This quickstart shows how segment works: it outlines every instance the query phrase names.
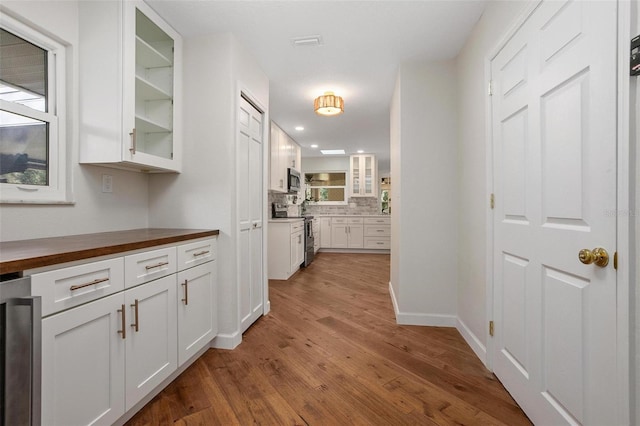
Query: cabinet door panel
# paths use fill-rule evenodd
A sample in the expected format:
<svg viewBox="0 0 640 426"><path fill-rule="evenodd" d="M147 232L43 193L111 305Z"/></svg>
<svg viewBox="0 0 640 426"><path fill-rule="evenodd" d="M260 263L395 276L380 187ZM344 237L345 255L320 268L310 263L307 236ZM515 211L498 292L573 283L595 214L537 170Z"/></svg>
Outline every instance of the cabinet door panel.
<svg viewBox="0 0 640 426"><path fill-rule="evenodd" d="M117 312L121 307L124 298L122 294L116 294L46 318L42 321L42 425L62 425L111 424L125 412L124 399L125 344L119 331L123 327L121 313Z"/></svg>
<svg viewBox="0 0 640 426"><path fill-rule="evenodd" d="M349 225L348 234L349 238L348 245L349 248L364 248L364 234L363 225Z"/></svg>
<svg viewBox="0 0 640 426"><path fill-rule="evenodd" d="M212 261L178 273L178 361L180 366L211 341L217 333L216 292L216 262Z"/></svg>
<svg viewBox="0 0 640 426"><path fill-rule="evenodd" d="M331 238L331 218L320 218L320 248L328 248L332 247Z"/></svg>
<svg viewBox="0 0 640 426"><path fill-rule="evenodd" d="M127 313L126 366L126 410L130 409L177 368L177 355L176 294L176 276L168 276L134 288L125 292L125 302Z"/></svg>
<svg viewBox="0 0 640 426"><path fill-rule="evenodd" d="M347 232L348 232L347 225L339 224L332 223L331 238L331 248L348 248L348 236Z"/></svg>

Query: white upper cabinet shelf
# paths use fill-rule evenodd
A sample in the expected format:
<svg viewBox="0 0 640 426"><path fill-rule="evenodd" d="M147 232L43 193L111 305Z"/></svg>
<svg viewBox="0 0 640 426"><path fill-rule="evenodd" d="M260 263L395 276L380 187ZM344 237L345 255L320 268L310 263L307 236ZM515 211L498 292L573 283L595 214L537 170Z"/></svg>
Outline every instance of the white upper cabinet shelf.
<svg viewBox="0 0 640 426"><path fill-rule="evenodd" d="M182 40L180 35L172 28L143 1L120 1L102 2L79 2L80 34L79 40L81 117L80 124L80 162L150 172L179 172L181 168L182 137L181 118L181 104Z"/></svg>

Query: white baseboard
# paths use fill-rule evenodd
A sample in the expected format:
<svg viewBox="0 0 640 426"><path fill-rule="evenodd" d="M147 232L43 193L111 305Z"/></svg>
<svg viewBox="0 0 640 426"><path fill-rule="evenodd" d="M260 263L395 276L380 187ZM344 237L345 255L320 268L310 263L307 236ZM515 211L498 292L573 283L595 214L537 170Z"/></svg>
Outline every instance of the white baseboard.
<svg viewBox="0 0 640 426"><path fill-rule="evenodd" d="M397 300L391 282L389 282L389 289L394 309L397 324L404 325L436 326L445 327L456 327L456 321L457 319L455 315L433 314L400 312L398 306Z"/></svg>
<svg viewBox="0 0 640 426"><path fill-rule="evenodd" d="M457 318L457 322L456 327L460 333L467 343L486 367L487 364L487 353L486 346L482 342L467 326L460 318Z"/></svg>
<svg viewBox="0 0 640 426"><path fill-rule="evenodd" d="M238 332L227 334L219 334L215 337L211 343L212 348L220 349L224 349L231 350L237 347L242 341L242 333Z"/></svg>

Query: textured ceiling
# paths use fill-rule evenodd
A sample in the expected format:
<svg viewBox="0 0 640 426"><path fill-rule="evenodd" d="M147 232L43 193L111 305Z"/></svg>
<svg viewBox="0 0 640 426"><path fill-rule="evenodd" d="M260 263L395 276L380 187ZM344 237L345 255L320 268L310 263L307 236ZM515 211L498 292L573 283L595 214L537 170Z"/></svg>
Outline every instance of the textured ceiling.
<svg viewBox="0 0 640 426"><path fill-rule="evenodd" d="M303 157L320 155L318 151L310 148L311 143L329 149L343 148L350 154L359 149L377 154L381 171L389 171L389 108L399 64L406 60L436 61L455 57L484 9L485 1L444 0L410 1L314 1L299 0L281 1L233 1L147 0L149 4L186 38L197 35L231 32L248 48L270 80L270 117L302 146ZM331 90L344 97L345 113L336 117L319 117L313 113L313 99L327 90ZM294 46L291 39L318 34L323 39L320 46ZM296 131L295 126L305 126L304 132Z"/></svg>

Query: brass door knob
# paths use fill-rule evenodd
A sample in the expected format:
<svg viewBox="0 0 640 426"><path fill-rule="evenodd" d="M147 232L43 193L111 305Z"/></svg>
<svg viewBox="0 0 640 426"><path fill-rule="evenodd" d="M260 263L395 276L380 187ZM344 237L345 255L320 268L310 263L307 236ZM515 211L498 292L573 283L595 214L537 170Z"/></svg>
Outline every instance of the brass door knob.
<svg viewBox="0 0 640 426"><path fill-rule="evenodd" d="M579 255L579 260L584 264L589 264L593 263L600 267L606 267L609 261L609 257L608 253L605 249L601 248L596 248L592 250L584 249L580 250Z"/></svg>

